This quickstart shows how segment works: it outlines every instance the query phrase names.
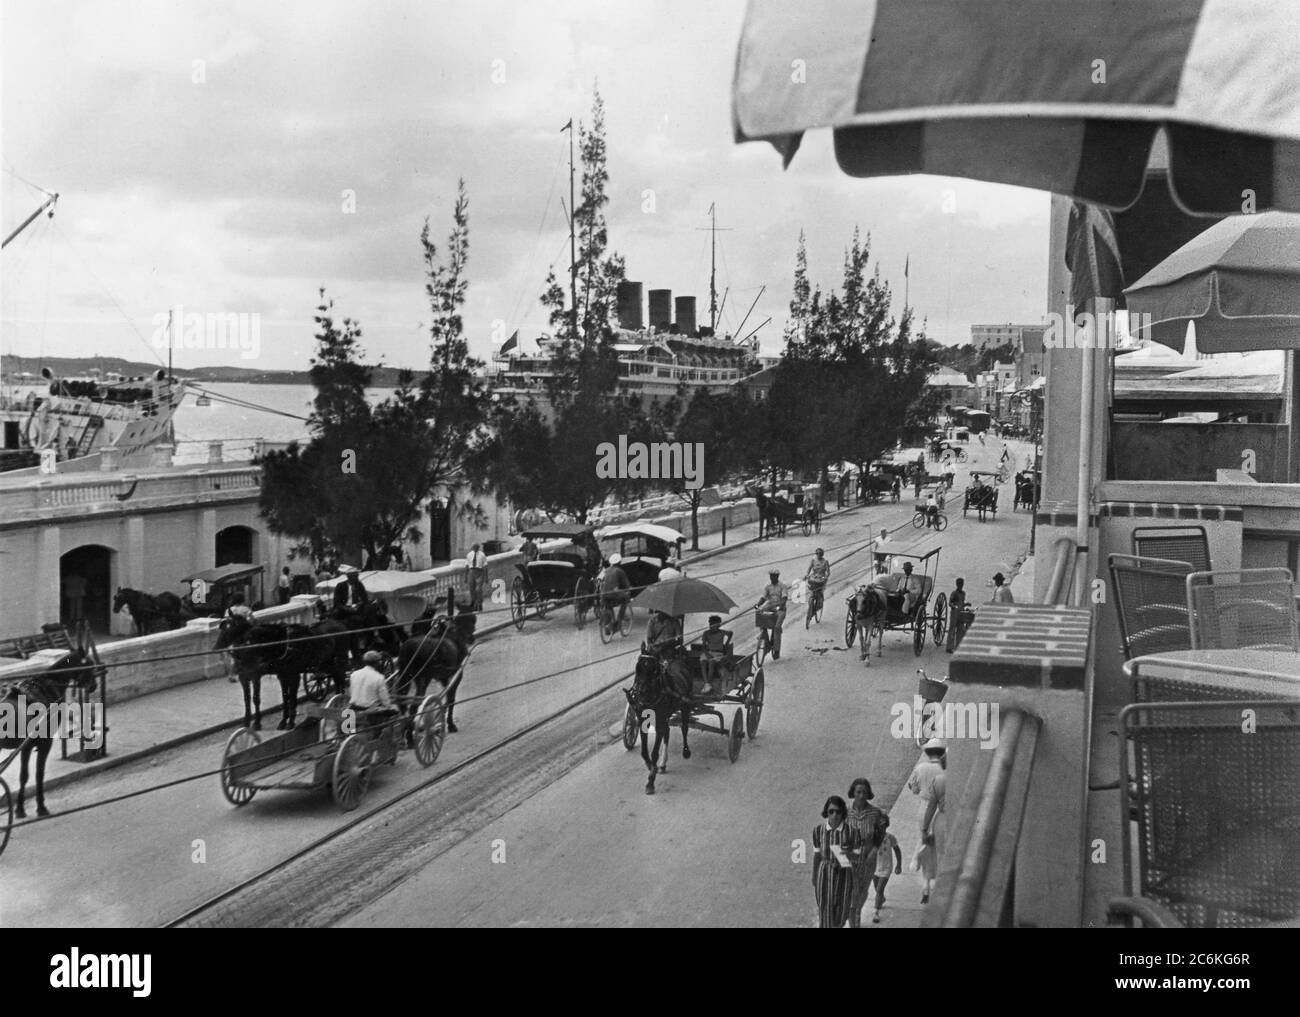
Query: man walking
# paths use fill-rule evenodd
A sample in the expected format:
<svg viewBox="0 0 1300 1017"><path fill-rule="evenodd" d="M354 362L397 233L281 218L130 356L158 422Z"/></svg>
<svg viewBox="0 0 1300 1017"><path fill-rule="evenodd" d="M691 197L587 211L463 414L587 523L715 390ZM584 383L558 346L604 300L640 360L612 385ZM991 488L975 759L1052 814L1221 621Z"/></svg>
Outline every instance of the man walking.
<svg viewBox="0 0 1300 1017"><path fill-rule="evenodd" d="M993 577L994 589L991 602L995 604L1010 604L1015 602L1009 587L1005 585L1005 577L1001 572L997 572Z"/></svg>
<svg viewBox="0 0 1300 1017"><path fill-rule="evenodd" d="M482 610L483 592L487 578L487 557L481 548L481 544L474 543L467 557L466 562L470 592L471 610L478 612Z"/></svg>

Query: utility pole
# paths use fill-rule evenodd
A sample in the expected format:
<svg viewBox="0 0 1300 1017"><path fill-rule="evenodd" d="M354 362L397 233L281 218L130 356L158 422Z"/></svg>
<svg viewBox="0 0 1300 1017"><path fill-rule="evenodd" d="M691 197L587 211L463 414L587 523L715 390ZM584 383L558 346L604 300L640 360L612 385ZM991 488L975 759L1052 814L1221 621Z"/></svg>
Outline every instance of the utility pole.
<svg viewBox="0 0 1300 1017"><path fill-rule="evenodd" d="M576 341L578 335L578 324L576 294L576 283L575 190L574 152L573 131L573 121L572 117L561 131L569 131L569 161L570 193L569 214L571 259L570 268L571 311L573 334Z"/></svg>
<svg viewBox="0 0 1300 1017"><path fill-rule="evenodd" d="M709 210L712 225L708 228L711 233L711 263L710 286L710 328L715 337L719 310L717 303L716 282L716 234L719 229L716 225L716 208L715 203L711 203ZM723 228L723 231L729 231L729 228Z"/></svg>

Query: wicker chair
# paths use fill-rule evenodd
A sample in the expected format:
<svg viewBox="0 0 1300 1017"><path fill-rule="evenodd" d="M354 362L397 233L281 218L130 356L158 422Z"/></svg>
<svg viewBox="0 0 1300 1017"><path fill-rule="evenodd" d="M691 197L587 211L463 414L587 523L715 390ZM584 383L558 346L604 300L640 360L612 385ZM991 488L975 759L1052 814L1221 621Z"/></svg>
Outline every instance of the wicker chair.
<svg viewBox="0 0 1300 1017"><path fill-rule="evenodd" d="M1189 610L1192 648L1231 649L1264 649L1300 652L1300 626L1298 622L1294 580L1291 572L1283 567L1226 571L1196 571L1186 577L1186 597Z"/></svg>
<svg viewBox="0 0 1300 1017"><path fill-rule="evenodd" d="M1186 598L1186 576L1194 571L1191 564L1181 561L1113 554L1108 557L1125 659L1159 652L1192 648Z"/></svg>
<svg viewBox="0 0 1300 1017"><path fill-rule="evenodd" d="M1110 914L1119 919L1141 913L1136 904L1155 904L1156 925L1171 912L1186 927L1243 927L1293 923L1300 914L1300 783L1292 778L1300 768L1300 703L1253 699L1232 701L1134 704L1120 713L1121 786L1134 788L1137 855L1135 873L1131 831L1127 815L1120 831L1126 891L1137 896L1113 901ZM1250 734L1242 733L1247 710L1256 725Z"/></svg>
<svg viewBox="0 0 1300 1017"><path fill-rule="evenodd" d="M1211 569L1208 539L1205 528L1200 526L1150 526L1135 528L1132 533L1132 548L1134 556L1147 557L1186 562L1198 571L1207 571Z"/></svg>

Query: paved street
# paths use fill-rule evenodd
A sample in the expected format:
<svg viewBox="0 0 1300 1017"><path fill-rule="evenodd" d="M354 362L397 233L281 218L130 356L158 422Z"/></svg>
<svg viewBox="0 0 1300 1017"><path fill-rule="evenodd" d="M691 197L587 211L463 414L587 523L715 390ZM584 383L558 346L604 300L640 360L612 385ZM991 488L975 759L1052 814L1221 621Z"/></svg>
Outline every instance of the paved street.
<svg viewBox="0 0 1300 1017"><path fill-rule="evenodd" d="M594 923L806 924L812 909L808 867L790 862L793 840L808 837L825 793L844 793L849 778L863 772L876 781L878 803L891 804L914 759L914 749L889 738L880 720L895 700L911 701L917 664L908 635L887 633L883 656L864 669L842 643L843 599L831 595L823 623L805 636L801 611L791 610L784 659L768 665L768 699L759 736L732 766L720 736L693 732L694 759L681 761L679 738L657 798L645 798L642 762L619 746L600 751L569 773L529 774L538 793L523 803L511 800L509 780L489 788L494 812L456 829L445 854L408 883L435 893L400 891L356 915L358 922L435 924ZM15 925L154 925L266 868L346 821L325 793L265 792L237 811L223 798L214 775L179 786L16 829L5 856L5 879L0 888L0 923ZM378 773L364 806L381 803L627 673L646 620L642 612L630 639L603 648L593 626L576 632L569 611L486 638L476 652L462 690L461 733L451 736L433 771L422 771L409 754ZM912 540L911 500L861 509L828 521L821 534L748 545L694 566L690 574L711 579L745 606L755 601L770 563L780 558L786 579L802 575L814 546L825 546L832 560L862 545L882 527L907 527L894 537L895 550L943 545L938 590L950 590L955 574L965 574L974 600L986 599L984 577L1009 565L1027 546L1029 516L1011 512L1006 489L997 522L962 521L958 504L947 533ZM199 741L63 788L53 806L62 811L217 768L225 737ZM866 570L870 555L860 552L834 567L832 587ZM481 797L472 768L448 780L446 794ZM621 695L607 695L601 731L618 722ZM930 645L919 662L942 674L946 657ZM569 673L485 698L484 694L567 668ZM493 866L488 845L504 839L507 862ZM752 644L752 621L736 621L737 636ZM761 911L744 899L754 886L764 888Z"/></svg>

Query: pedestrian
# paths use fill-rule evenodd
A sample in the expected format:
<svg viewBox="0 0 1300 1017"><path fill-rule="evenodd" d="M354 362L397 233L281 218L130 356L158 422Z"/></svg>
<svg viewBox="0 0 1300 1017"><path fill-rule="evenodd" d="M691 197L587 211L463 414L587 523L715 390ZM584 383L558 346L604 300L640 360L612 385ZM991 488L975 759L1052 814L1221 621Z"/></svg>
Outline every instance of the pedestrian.
<svg viewBox="0 0 1300 1017"><path fill-rule="evenodd" d="M967 597L964 587L964 578L958 577L955 582L955 587L949 597L948 602L950 613L946 652L953 653L959 644L966 628L970 621L970 613L967 604Z"/></svg>
<svg viewBox="0 0 1300 1017"><path fill-rule="evenodd" d="M1015 602L1009 587L1005 585L1005 578L1001 572L996 572L993 577L994 588L991 602L997 604L1010 604Z"/></svg>
<svg viewBox="0 0 1300 1017"><path fill-rule="evenodd" d="M481 544L474 543L466 559L470 597L471 610L477 612L482 611L483 593L487 578L487 557L481 548Z"/></svg>
<svg viewBox="0 0 1300 1017"><path fill-rule="evenodd" d="M519 550L523 556L525 564L531 562L537 559L540 553L537 545L532 538L526 536L524 541Z"/></svg>
<svg viewBox="0 0 1300 1017"><path fill-rule="evenodd" d="M920 842L911 864L913 870L919 870L924 882L921 903L928 904L933 883L937 876L943 852L946 827L944 820L944 806L946 790L946 744L942 738L932 738L923 745L924 757L917 765L907 783L910 790L920 796L925 805L920 827Z"/></svg>
<svg viewBox="0 0 1300 1017"><path fill-rule="evenodd" d="M915 497L919 499L925 476L924 470L920 468L917 468L914 474Z"/></svg>
<svg viewBox="0 0 1300 1017"><path fill-rule="evenodd" d="M883 546L888 542L888 530L882 527L879 537L876 542L876 550L874 555L874 559L876 568L876 574L884 574L888 572L887 564L888 554L882 551Z"/></svg>
<svg viewBox="0 0 1300 1017"><path fill-rule="evenodd" d="M888 829L891 820L886 813L882 821L884 833L876 854L876 866L872 881L876 894L872 923L876 924L880 923L880 912L885 903L885 889L892 874L902 874L902 852L896 837Z"/></svg>
<svg viewBox="0 0 1300 1017"><path fill-rule="evenodd" d="M67 604L67 619L75 624L85 617L84 604L87 593L88 582L83 576L76 574L66 576L63 582L64 594Z"/></svg>
<svg viewBox="0 0 1300 1017"><path fill-rule="evenodd" d="M292 581L289 566L285 565L277 581L277 595L279 603L283 605L288 603L291 595Z"/></svg>
<svg viewBox="0 0 1300 1017"><path fill-rule="evenodd" d="M825 822L817 825L813 832L814 857L812 878L818 910L819 928L842 928L849 915L853 897L853 858L862 845L858 832L846 824L847 808L843 799L835 794L827 799L822 812Z"/></svg>
<svg viewBox="0 0 1300 1017"><path fill-rule="evenodd" d="M874 796L869 780L863 776L852 781L849 792L851 802L846 821L849 826L856 830L861 842L861 853L855 860L853 868L853 888L849 923L851 928L859 928L861 923L861 913L867 902L871 889L876 863L876 852L884 834L883 821L887 822L884 812L869 803Z"/></svg>

